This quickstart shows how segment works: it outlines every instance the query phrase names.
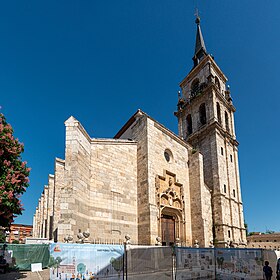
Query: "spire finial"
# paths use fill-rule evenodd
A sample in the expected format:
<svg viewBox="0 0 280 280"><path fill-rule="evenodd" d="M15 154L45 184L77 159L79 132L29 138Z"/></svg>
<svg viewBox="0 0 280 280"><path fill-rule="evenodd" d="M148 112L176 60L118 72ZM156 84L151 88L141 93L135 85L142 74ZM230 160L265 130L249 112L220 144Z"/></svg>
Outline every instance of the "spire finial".
<svg viewBox="0 0 280 280"><path fill-rule="evenodd" d="M199 11L197 7L195 13L196 18L195 22L198 26L200 24L200 20Z"/></svg>
<svg viewBox="0 0 280 280"><path fill-rule="evenodd" d="M206 48L202 34L200 25L200 21L199 12L197 8L195 14L196 18L195 22L197 25L196 41L195 48L195 53L193 58L194 64L194 68L202 59L202 58L206 56L207 54Z"/></svg>

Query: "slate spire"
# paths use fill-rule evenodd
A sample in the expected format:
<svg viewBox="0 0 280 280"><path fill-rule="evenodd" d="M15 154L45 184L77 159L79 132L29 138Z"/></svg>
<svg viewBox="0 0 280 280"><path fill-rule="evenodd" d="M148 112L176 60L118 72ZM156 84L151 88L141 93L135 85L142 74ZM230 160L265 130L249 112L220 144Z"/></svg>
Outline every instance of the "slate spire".
<svg viewBox="0 0 280 280"><path fill-rule="evenodd" d="M194 63L194 67L198 65L201 60L207 55L207 51L206 48L202 34L201 28L200 25L200 18L197 13L195 22L197 25L196 41L195 48L195 53L193 59Z"/></svg>

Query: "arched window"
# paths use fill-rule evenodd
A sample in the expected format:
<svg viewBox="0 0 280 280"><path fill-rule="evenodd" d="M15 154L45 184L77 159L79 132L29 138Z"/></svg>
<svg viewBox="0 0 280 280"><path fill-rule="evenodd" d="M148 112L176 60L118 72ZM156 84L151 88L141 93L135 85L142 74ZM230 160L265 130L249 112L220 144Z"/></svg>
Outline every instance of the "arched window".
<svg viewBox="0 0 280 280"><path fill-rule="evenodd" d="M197 78L192 82L191 87L191 97L195 97L198 93L199 89L199 79Z"/></svg>
<svg viewBox="0 0 280 280"><path fill-rule="evenodd" d="M205 103L202 103L199 108L199 113L201 126L202 125L206 124L206 108Z"/></svg>
<svg viewBox="0 0 280 280"><path fill-rule="evenodd" d="M220 83L218 78L216 76L215 79L215 84L218 88L220 91Z"/></svg>
<svg viewBox="0 0 280 280"><path fill-rule="evenodd" d="M225 110L225 123L226 129L229 133L229 121L228 114Z"/></svg>
<svg viewBox="0 0 280 280"><path fill-rule="evenodd" d="M188 114L186 119L187 125L187 133L188 135L192 134L193 131L192 126L192 118L190 113L189 116Z"/></svg>
<svg viewBox="0 0 280 280"><path fill-rule="evenodd" d="M221 114L220 105L217 101L216 105L217 111L217 115L218 121L221 125L222 122L221 121Z"/></svg>
<svg viewBox="0 0 280 280"><path fill-rule="evenodd" d="M191 87L192 90L197 90L199 86L199 79L197 78L192 82Z"/></svg>

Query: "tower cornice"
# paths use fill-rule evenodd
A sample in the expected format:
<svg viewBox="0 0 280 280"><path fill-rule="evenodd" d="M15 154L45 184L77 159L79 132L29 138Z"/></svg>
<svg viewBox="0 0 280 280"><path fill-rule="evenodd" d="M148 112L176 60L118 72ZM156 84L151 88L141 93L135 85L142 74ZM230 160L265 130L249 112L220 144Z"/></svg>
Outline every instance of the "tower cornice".
<svg viewBox="0 0 280 280"><path fill-rule="evenodd" d="M181 103L180 108L183 109L187 107L188 105L191 106L196 104L197 103L201 102L201 100L205 94L209 93L213 95L213 91L215 91L216 96L219 100L223 102L224 106L230 111L236 112L236 108L230 103L228 101L223 94L222 94L214 83L209 82L206 87L201 93L201 94L189 100L185 101L186 100L181 99ZM177 112L173 113L176 115L179 113Z"/></svg>
<svg viewBox="0 0 280 280"><path fill-rule="evenodd" d="M185 84L189 82L196 77L201 70L208 65L211 65L214 70L224 83L225 83L229 80L227 78L219 67L214 60L211 55L208 54L207 56L203 58L199 64L189 72L187 76L179 83L179 86L182 88Z"/></svg>
<svg viewBox="0 0 280 280"><path fill-rule="evenodd" d="M210 123L203 125L199 130L188 136L189 137L185 140L188 142L192 145L197 140L202 139L208 135L209 135L209 132L215 131L215 129L219 131L220 134L232 144L237 147L239 144L239 143L232 135L222 128L222 127L214 118Z"/></svg>

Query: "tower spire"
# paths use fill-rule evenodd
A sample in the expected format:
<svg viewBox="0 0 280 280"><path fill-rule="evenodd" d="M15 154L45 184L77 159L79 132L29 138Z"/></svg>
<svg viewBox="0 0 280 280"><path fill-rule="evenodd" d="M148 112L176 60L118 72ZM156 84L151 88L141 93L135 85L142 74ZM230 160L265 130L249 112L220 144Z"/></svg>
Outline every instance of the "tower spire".
<svg viewBox="0 0 280 280"><path fill-rule="evenodd" d="M194 67L198 65L198 64L207 54L207 52L202 33L200 25L200 18L198 12L198 10L196 10L196 18L195 22L197 25L196 40L195 49L195 53L193 59L194 63Z"/></svg>

